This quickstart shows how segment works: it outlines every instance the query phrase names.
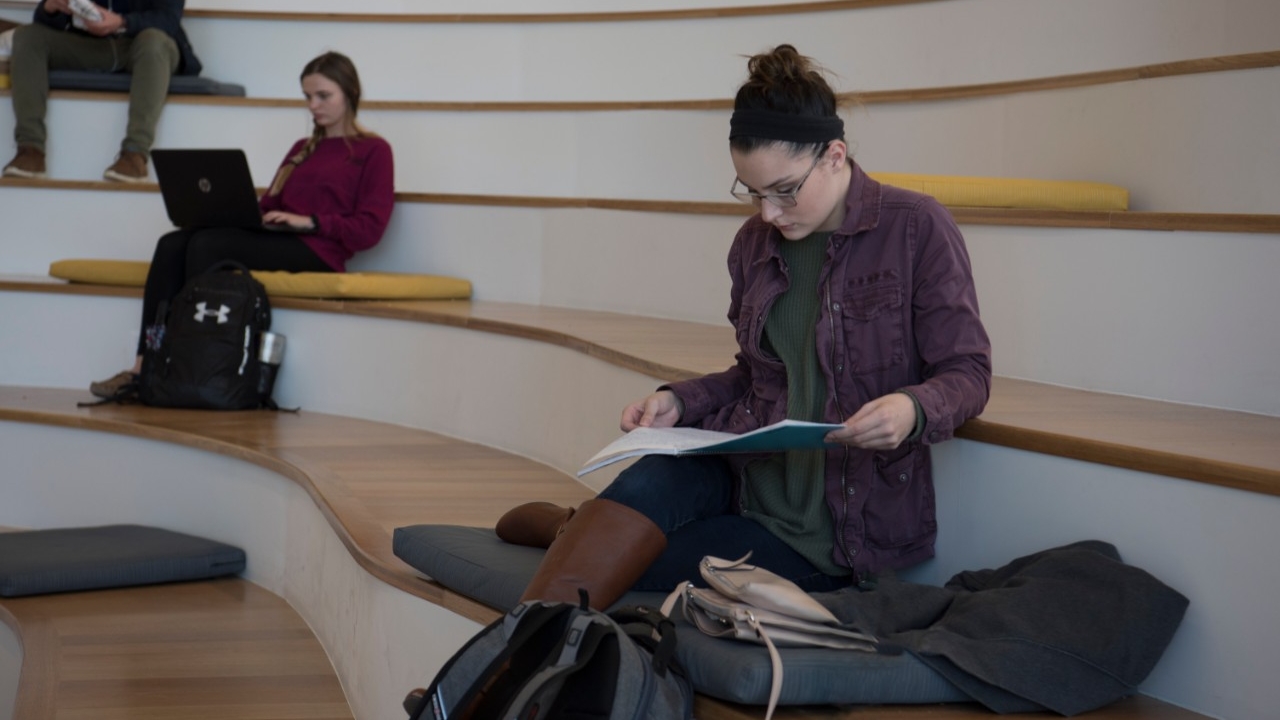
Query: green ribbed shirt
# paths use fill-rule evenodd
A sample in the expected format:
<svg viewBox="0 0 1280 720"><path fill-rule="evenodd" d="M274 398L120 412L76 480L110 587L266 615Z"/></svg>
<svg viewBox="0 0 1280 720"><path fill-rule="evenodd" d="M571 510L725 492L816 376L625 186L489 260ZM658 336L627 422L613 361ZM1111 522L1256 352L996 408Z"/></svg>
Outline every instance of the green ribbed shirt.
<svg viewBox="0 0 1280 720"><path fill-rule="evenodd" d="M824 475L825 450L799 450L776 454L747 465L743 489L744 515L760 523L823 572L832 575L844 575L850 572L832 561L833 522L825 501ZM777 356L785 366L787 381L787 418L815 422L822 422L828 390L818 362L815 333L821 305L819 277L825 259L830 232L812 233L802 240L780 242L780 253L787 268L790 287L774 303L766 320L762 343L763 349Z"/></svg>

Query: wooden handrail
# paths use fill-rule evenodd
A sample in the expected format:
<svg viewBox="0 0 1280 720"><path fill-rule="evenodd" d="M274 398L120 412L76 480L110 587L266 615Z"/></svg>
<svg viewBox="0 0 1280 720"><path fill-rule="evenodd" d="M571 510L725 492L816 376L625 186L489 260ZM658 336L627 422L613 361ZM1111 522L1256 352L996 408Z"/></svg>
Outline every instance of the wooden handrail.
<svg viewBox="0 0 1280 720"><path fill-rule="evenodd" d="M1055 90L1177 76L1275 67L1280 66L1280 50L1209 57L1107 70L1000 82L937 87L838 93L841 106L854 106L958 100ZM681 111L730 110L734 100L726 98L706 99L586 101L468 101L362 100L364 110L435 112L608 112L656 110ZM302 99L193 95L171 95L169 103L247 107L301 107ZM123 95L118 92L55 90L52 96L70 99L120 101ZM0 95L8 94L9 90L0 90Z"/></svg>
<svg viewBox="0 0 1280 720"><path fill-rule="evenodd" d="M1280 234L1280 215L1268 214L1080 211L959 207L948 207L959 224L1110 229L1275 234ZM395 194L398 202L443 205L463 205L557 209L569 208L698 215L748 216L755 211L749 206L735 202L656 200L467 194L400 192ZM24 187L112 192L159 193L155 183L115 183L100 181L2 178L0 186Z"/></svg>

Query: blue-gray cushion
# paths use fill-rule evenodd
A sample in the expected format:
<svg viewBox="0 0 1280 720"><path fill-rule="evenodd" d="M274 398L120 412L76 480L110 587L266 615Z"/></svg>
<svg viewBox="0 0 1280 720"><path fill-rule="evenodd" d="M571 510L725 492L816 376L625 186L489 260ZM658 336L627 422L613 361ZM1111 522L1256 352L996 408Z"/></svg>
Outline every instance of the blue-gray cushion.
<svg viewBox="0 0 1280 720"><path fill-rule="evenodd" d="M135 525L111 525L107 526L49 529L0 533L0 596L9 597L203 579L239 573L244 570L246 559L243 549L215 541L154 527Z"/></svg>
<svg viewBox="0 0 1280 720"><path fill-rule="evenodd" d="M544 550L508 544L499 539L492 529L442 525L417 525L395 529L393 535L393 552L412 567L454 591L505 612L516 606L544 554Z"/></svg>
<svg viewBox="0 0 1280 720"><path fill-rule="evenodd" d="M129 92L132 77L129 73L115 72L117 73L72 70L51 70L49 74L49 88L56 89L119 92ZM243 85L219 82L210 78L198 76L174 75L170 79L168 93L173 94L217 95L242 97L247 94Z"/></svg>
<svg viewBox="0 0 1280 720"><path fill-rule="evenodd" d="M971 700L937 672L909 653L894 655L820 649L781 648L785 672L779 704L906 704L962 702ZM439 525L415 525L394 530L393 552L414 568L448 588L504 612L514 607L541 559L543 550L506 544L489 529ZM749 643L708 637L677 616L678 655L695 690L706 695L743 704L766 704L773 671L766 648ZM661 606L665 594L633 592L620 599L617 605Z"/></svg>

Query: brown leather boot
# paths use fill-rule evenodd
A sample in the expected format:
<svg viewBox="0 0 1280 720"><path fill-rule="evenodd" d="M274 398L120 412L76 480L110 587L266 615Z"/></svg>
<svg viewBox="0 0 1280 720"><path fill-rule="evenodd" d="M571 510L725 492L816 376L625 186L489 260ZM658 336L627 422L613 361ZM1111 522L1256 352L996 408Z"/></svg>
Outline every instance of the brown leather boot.
<svg viewBox="0 0 1280 720"><path fill-rule="evenodd" d="M578 603L580 588L588 591L590 607L600 610L609 607L630 588L667 547L666 535L646 516L631 508L611 500L595 499L583 503L548 550L520 601L533 599Z"/></svg>
<svg viewBox="0 0 1280 720"><path fill-rule="evenodd" d="M548 548L563 530L565 525L575 512L574 508L564 508L548 502L532 502L515 507L503 515L496 524L495 531L499 538L508 543L543 548Z"/></svg>

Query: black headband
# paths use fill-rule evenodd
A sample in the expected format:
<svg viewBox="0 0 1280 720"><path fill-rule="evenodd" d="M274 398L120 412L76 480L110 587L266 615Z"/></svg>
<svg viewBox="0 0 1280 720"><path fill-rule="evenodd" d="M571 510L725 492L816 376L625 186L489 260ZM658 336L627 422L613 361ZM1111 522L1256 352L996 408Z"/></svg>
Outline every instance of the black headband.
<svg viewBox="0 0 1280 720"><path fill-rule="evenodd" d="M745 137L801 143L822 143L842 138L844 130L843 120L836 116L814 116L790 114L769 110L751 110L743 109L733 111L730 122L730 139Z"/></svg>

